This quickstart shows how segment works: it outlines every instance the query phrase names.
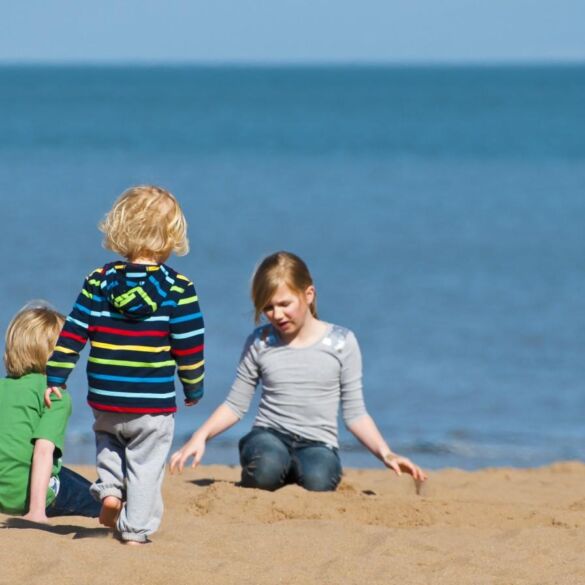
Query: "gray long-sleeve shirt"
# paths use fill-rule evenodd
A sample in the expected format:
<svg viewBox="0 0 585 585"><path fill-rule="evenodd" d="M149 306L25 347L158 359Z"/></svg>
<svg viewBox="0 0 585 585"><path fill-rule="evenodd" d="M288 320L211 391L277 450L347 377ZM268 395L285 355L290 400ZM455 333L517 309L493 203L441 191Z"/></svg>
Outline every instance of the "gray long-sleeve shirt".
<svg viewBox="0 0 585 585"><path fill-rule="evenodd" d="M283 432L338 447L337 415L341 401L343 419L346 425L367 413L363 401L361 355L356 338L350 330L334 325L329 325L326 334L315 344L300 349L283 344L271 324L256 329L246 342L237 371L236 378L225 402L241 419L247 411L257 385L261 381L262 391L258 412L254 423L254 427L268 427Z"/></svg>

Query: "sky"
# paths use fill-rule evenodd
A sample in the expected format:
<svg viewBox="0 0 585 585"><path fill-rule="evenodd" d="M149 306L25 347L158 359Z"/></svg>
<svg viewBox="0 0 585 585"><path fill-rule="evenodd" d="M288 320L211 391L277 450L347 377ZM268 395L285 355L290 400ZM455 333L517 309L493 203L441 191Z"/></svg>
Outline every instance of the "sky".
<svg viewBox="0 0 585 585"><path fill-rule="evenodd" d="M280 63L357 63L561 61L585 61L585 0L412 0L406 1L378 0L312 0L144 0L27 0L23 2L0 0L0 62L184 62L207 63L225 62Z"/></svg>

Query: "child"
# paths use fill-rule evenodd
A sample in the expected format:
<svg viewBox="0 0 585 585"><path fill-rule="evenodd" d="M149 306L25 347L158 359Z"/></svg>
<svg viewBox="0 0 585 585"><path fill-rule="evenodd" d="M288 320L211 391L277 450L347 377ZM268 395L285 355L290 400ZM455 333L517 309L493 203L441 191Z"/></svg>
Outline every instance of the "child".
<svg viewBox="0 0 585 585"><path fill-rule="evenodd" d="M187 224L178 202L168 191L154 186L138 186L123 192L99 227L105 233L104 246L127 259L109 263L89 275L60 335L58 347L49 361L47 400L52 392L59 394L58 387L65 388L66 380L88 338L92 344L87 366L88 386L88 403L94 410L98 480L91 488L92 494L102 502L100 523L115 528L121 541L128 543L145 543L160 524L163 508L161 489L165 462L173 437L175 402L174 376L177 363L188 407L195 404L203 395L203 322L194 285L188 279L164 264L172 252L183 255L188 252Z"/></svg>
<svg viewBox="0 0 585 585"><path fill-rule="evenodd" d="M11 514L22 514L28 511L24 518L45 524L51 516L77 515L98 517L100 507L89 493L90 482L74 472L60 465L66 427L71 411L70 397L66 396L56 402L51 410L44 408L43 397L46 387L45 367L48 357L53 350L60 330L64 322L63 316L42 302L27 305L12 319L6 332L4 362L8 377L0 380L0 511Z"/></svg>
<svg viewBox="0 0 585 585"><path fill-rule="evenodd" d="M396 473L407 472L420 482L427 476L411 461L392 452L384 440L373 420L367 413L363 402L361 356L355 336L348 329L319 320L316 309L316 293L312 278L305 263L298 257L288 252L278 252L264 259L256 271L251 285L257 323L262 312L270 323L255 330L246 342L233 386L226 400L179 451L171 457L171 471L177 468L181 471L188 458L194 456L193 467L199 463L204 453L206 441L226 430L243 417L248 408L257 384L262 381L262 392L258 412L252 431L242 438L239 444L243 486L274 490L288 483L297 483L308 490L319 491L335 490L341 478L342 471L338 453L337 418L340 402L344 420L349 429L375 456Z"/></svg>

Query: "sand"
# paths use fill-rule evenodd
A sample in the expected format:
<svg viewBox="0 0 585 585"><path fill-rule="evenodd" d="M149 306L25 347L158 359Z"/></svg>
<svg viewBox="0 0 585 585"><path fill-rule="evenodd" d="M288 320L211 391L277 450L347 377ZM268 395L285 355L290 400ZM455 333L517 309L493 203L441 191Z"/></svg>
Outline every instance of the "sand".
<svg viewBox="0 0 585 585"><path fill-rule="evenodd" d="M410 477L397 477L387 470L348 470L337 493L309 493L294 485L272 493L237 487L239 469L222 466L203 466L165 479L164 492L166 509L162 527L149 544L138 548L121 545L93 520L76 517L52 520L51 526L42 527L0 514L0 584L78 585L93 584L215 584L447 584L460 585L585 584L585 464L569 462L531 470L491 469L474 472L444 470L434 473L418 495ZM93 480L92 468L76 469Z"/></svg>

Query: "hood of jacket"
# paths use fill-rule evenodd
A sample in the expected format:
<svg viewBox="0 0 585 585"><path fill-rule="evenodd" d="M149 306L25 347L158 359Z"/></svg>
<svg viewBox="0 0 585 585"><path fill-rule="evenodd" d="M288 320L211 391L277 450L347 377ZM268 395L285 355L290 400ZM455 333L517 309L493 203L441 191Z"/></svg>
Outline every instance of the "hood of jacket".
<svg viewBox="0 0 585 585"><path fill-rule="evenodd" d="M129 318L139 320L150 316L157 312L162 302L168 298L173 279L167 279L168 272L163 265L146 265L121 262L105 265L105 294L110 305L117 311Z"/></svg>

